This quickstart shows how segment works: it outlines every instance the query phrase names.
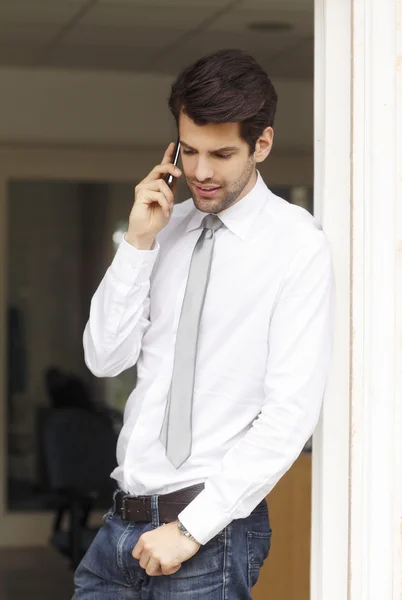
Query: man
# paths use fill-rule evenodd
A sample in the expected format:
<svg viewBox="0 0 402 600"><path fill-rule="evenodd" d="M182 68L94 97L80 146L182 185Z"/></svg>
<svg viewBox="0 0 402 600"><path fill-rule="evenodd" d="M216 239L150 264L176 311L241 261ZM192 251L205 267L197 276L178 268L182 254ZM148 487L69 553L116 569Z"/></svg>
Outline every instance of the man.
<svg viewBox="0 0 402 600"><path fill-rule="evenodd" d="M92 301L90 316L84 335L86 363L96 376L114 376L137 363L139 383L127 402L124 424L117 447L118 466L112 475L120 488L98 536L77 570L75 600L127 599L206 600L250 598L261 566L269 551L271 534L265 497L296 459L317 423L330 361L333 326L334 289L331 255L325 234L309 213L271 194L255 167L271 153L277 96L270 79L253 58L235 49L204 57L182 73L172 87L169 105L175 118L181 142L182 172L171 163L175 145L170 144L161 162L137 187L127 233ZM174 207L174 195L163 178L169 174L185 178L193 198Z"/></svg>

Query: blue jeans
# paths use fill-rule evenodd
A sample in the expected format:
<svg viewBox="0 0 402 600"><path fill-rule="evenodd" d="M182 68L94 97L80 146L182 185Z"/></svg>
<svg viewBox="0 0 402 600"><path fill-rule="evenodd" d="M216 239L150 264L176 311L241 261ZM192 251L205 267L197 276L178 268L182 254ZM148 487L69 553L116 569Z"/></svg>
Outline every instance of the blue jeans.
<svg viewBox="0 0 402 600"><path fill-rule="evenodd" d="M111 511L105 516L103 525L75 573L75 593L72 600L251 600L251 588L257 581L260 569L269 552L271 535L267 505L265 500L259 504L249 517L235 520L220 533L206 544L190 559L184 562L178 572L172 575L150 577L140 566L138 561L132 557L132 551L141 535L159 526L156 496L152 500L153 523L127 523Z"/></svg>

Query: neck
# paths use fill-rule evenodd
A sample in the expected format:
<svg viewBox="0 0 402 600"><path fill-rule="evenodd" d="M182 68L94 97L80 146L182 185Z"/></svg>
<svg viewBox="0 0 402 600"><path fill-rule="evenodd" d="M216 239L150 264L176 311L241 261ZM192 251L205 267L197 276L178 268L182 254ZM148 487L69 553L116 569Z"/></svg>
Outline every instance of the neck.
<svg viewBox="0 0 402 600"><path fill-rule="evenodd" d="M239 199L241 199L245 197L254 187L257 181L258 177L257 170L254 168L253 172L248 183L241 194Z"/></svg>

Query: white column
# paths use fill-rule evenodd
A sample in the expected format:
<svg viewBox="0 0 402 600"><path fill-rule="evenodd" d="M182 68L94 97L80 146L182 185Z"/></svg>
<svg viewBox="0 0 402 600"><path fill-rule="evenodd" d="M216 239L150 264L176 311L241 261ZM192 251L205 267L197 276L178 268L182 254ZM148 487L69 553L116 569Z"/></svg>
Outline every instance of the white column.
<svg viewBox="0 0 402 600"><path fill-rule="evenodd" d="M315 177L314 188L315 212L330 240L334 257L337 297L337 315L333 362L320 423L314 437L313 454L311 600L347 600L348 548L349 472L349 398L350 376L349 359L350 337L350 139L351 117L350 65L351 37L350 0L316 0L315 11Z"/></svg>
<svg viewBox="0 0 402 600"><path fill-rule="evenodd" d="M317 65L316 70L316 195L324 225L333 243L338 280L338 324L334 366L314 450L314 490L312 568L312 599L320 600L402 600L402 224L402 2L396 0L316 0ZM350 326L346 321L350 298ZM345 388L349 371L350 389ZM346 274L350 262L349 286ZM345 345L350 333L350 346ZM350 34L351 48L346 39ZM349 474L349 485L344 484Z"/></svg>
<svg viewBox="0 0 402 600"><path fill-rule="evenodd" d="M351 407L351 483L350 508L350 600L400 600L401 551L402 427L401 411L402 405L401 369L402 349L402 298L400 285L402 276L402 156L400 152L402 106L401 79L402 56L397 57L397 43L402 37L401 23L397 21L397 3L393 0L353 0L353 50L352 73L353 104L352 155L352 320Z"/></svg>

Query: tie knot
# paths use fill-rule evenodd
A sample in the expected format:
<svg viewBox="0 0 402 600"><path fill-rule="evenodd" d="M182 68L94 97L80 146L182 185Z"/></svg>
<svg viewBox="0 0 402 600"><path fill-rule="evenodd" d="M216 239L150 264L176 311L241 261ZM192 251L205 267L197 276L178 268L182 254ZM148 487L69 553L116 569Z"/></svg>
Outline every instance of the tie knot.
<svg viewBox="0 0 402 600"><path fill-rule="evenodd" d="M213 214L208 214L203 220L203 228L211 230L215 232L216 231L221 227L223 226L223 224L219 217Z"/></svg>

